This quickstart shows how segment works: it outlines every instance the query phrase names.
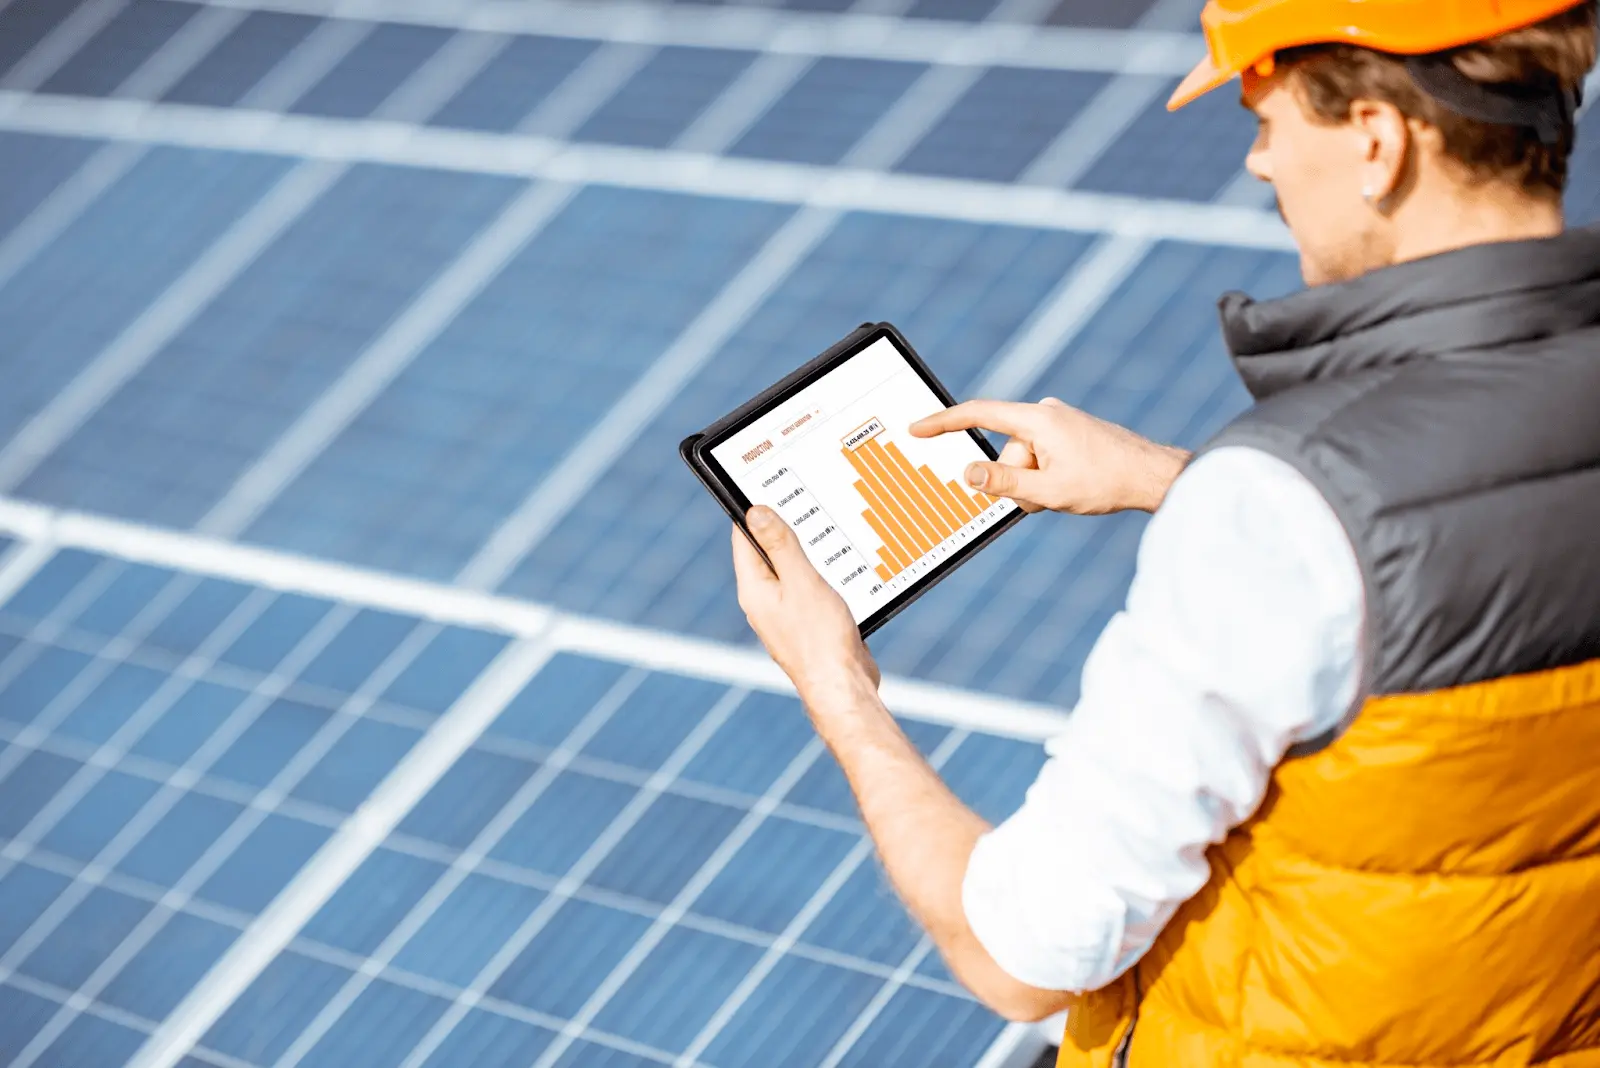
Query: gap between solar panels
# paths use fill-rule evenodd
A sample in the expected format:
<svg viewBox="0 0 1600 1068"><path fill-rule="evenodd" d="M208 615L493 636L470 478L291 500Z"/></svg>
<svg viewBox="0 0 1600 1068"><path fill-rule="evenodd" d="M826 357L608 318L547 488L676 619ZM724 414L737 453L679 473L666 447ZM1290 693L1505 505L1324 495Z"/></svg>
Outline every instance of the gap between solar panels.
<svg viewBox="0 0 1600 1068"><path fill-rule="evenodd" d="M1186 74L1204 51L1203 37L1189 30L1154 28L1119 29L1041 25L1028 17L1039 5L1029 4L1013 19L998 11L979 23L903 17L900 13L815 12L749 5L644 4L631 0L492 0L473 3L460 0L207 0L209 4L247 10L397 22L455 30L560 36L667 47L716 48L798 55L984 67L995 66L1098 72L1125 71L1177 77Z"/></svg>
<svg viewBox="0 0 1600 1068"><path fill-rule="evenodd" d="M790 695L794 691L782 673L761 650L564 612L519 599L309 558L304 556L0 497L0 533L19 539L14 554L26 554L33 567L41 566L51 549L78 549L132 562L412 616L441 623L547 642L555 651L582 654L642 668L692 676L727 685ZM886 676L881 693L894 712L915 720L1042 742L1063 728L1067 715L1054 707L910 679ZM0 567L0 582L23 583L31 573L14 572L7 580L8 567Z"/></svg>
<svg viewBox="0 0 1600 1068"><path fill-rule="evenodd" d="M525 178L883 214L1183 241L1233 248L1287 250L1293 245L1277 214L1257 209L902 173L725 157L693 152L573 143L525 134L510 135L433 127L377 119L357 120L285 114L243 114L230 109L0 92L0 130L224 151L259 152L342 165L367 163Z"/></svg>

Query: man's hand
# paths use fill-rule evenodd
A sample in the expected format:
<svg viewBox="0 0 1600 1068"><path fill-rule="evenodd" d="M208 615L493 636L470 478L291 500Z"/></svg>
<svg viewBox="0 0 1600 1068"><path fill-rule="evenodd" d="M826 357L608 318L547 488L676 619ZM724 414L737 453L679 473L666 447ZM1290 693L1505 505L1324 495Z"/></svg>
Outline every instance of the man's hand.
<svg viewBox="0 0 1600 1068"><path fill-rule="evenodd" d="M772 657L787 674L809 707L818 696L847 692L860 687L874 693L881 678L844 600L828 585L806 557L794 532L769 508L757 506L746 517L751 531L773 564L775 575L737 526L732 530L732 547L739 602L751 626Z"/></svg>
<svg viewBox="0 0 1600 1068"><path fill-rule="evenodd" d="M1186 451L1156 444L1128 430L1075 409L1052 397L1039 404L971 400L912 424L911 433L919 438L978 428L1002 432L1010 436L998 462L973 463L965 474L969 485L991 495L1011 498L1031 513L1048 509L1080 515L1102 515L1125 510L1155 511L1190 456Z"/></svg>

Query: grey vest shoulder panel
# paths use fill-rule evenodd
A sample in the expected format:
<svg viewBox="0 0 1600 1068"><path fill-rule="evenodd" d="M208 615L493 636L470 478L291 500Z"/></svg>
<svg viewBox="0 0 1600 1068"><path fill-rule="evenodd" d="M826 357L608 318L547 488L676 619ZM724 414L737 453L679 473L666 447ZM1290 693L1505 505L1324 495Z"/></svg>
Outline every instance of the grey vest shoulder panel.
<svg viewBox="0 0 1600 1068"><path fill-rule="evenodd" d="M1371 695L1426 691L1572 664L1600 656L1600 231L1576 231L1556 239L1462 250L1263 305L1232 295L1223 302L1224 327L1242 374L1259 402L1207 446L1246 445L1276 455L1300 469L1328 500L1351 537L1366 585L1368 649L1366 692Z"/></svg>

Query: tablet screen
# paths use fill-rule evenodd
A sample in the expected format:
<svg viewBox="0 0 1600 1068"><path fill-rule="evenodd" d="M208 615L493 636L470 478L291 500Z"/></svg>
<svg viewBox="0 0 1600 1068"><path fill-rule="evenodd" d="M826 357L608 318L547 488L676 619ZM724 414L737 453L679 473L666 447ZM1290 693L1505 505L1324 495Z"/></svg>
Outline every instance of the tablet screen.
<svg viewBox="0 0 1600 1068"><path fill-rule="evenodd" d="M945 407L939 398L888 337L882 337L709 450L712 457L752 504L771 506L795 530L810 561L847 602L859 624L882 610L899 595L1019 509L1013 502L987 496L964 486L963 473L969 463L990 459L969 435L957 433L924 440L910 436L908 425Z"/></svg>

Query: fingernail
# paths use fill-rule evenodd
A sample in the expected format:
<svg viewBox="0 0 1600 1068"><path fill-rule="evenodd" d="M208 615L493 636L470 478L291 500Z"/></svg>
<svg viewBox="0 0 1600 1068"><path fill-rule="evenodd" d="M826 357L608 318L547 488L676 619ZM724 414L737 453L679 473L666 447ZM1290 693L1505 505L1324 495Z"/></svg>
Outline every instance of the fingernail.
<svg viewBox="0 0 1600 1068"><path fill-rule="evenodd" d="M748 517L749 522L752 528L758 530L770 530L778 520L776 514L764 506L758 506L751 511Z"/></svg>
<svg viewBox="0 0 1600 1068"><path fill-rule="evenodd" d="M972 464L966 471L966 479L969 485L975 488L982 489L988 480L988 471L979 464Z"/></svg>

